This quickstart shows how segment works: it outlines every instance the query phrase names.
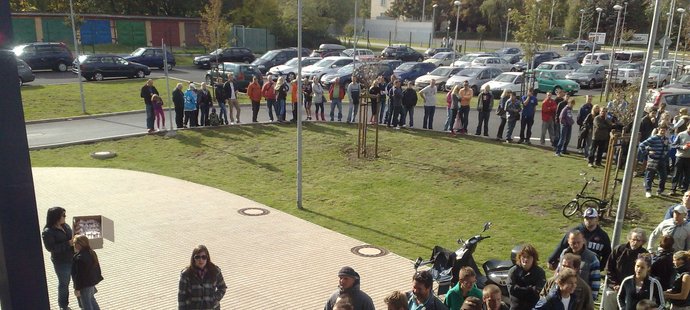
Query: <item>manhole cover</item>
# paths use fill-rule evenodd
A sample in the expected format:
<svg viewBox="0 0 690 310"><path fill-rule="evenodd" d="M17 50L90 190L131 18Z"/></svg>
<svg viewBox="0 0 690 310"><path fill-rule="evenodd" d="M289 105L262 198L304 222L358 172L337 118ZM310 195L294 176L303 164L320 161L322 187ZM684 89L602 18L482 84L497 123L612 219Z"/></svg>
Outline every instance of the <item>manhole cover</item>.
<svg viewBox="0 0 690 310"><path fill-rule="evenodd" d="M351 251L353 254L364 257L379 257L387 255L389 252L385 249L377 246L369 245L360 245L362 246L357 246L352 248Z"/></svg>
<svg viewBox="0 0 690 310"><path fill-rule="evenodd" d="M238 213L243 215L250 216L261 216L269 214L270 212L269 210L262 208L243 208L238 210Z"/></svg>
<svg viewBox="0 0 690 310"><path fill-rule="evenodd" d="M118 155L114 152L106 151L97 151L99 152L94 152L90 154L92 158L99 159L108 159L114 157Z"/></svg>

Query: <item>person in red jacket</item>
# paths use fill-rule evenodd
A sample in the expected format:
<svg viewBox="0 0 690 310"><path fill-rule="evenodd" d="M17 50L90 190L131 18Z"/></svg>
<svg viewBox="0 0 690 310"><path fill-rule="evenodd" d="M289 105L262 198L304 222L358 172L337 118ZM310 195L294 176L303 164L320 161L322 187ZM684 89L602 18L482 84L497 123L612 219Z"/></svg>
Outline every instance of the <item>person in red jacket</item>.
<svg viewBox="0 0 690 310"><path fill-rule="evenodd" d="M260 103L262 95L262 91L261 87L258 82L258 77L254 76L251 83L247 86L247 94L250 99L252 106L252 122L257 122L257 118L260 107Z"/></svg>
<svg viewBox="0 0 690 310"><path fill-rule="evenodd" d="M554 148L557 139L555 135L555 120L557 105L554 99L553 100L551 92L547 92L546 97L542 103L542 108L541 112L542 120L542 127L541 131L540 144L543 145L545 144L545 136L548 130L550 142Z"/></svg>
<svg viewBox="0 0 690 310"><path fill-rule="evenodd" d="M271 74L267 75L261 91L262 95L267 101L267 106L270 122L274 121L273 112L274 108L277 116L278 114L279 108L275 105L276 101L276 94L274 89L275 85L273 81Z"/></svg>

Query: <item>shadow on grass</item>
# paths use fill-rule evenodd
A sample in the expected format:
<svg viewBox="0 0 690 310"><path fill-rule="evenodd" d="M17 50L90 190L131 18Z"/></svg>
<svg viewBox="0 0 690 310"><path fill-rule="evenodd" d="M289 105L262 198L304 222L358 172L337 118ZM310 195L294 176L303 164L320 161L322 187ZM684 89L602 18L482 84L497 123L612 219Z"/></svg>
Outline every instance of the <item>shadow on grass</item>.
<svg viewBox="0 0 690 310"><path fill-rule="evenodd" d="M264 163L259 162L252 158L246 156L235 154L227 153L234 156L240 160L264 169L268 170L272 172L281 172L283 171L277 168L273 165L272 164Z"/></svg>
<svg viewBox="0 0 690 310"><path fill-rule="evenodd" d="M345 130L333 128L334 123L330 123L327 125L322 124L314 122L312 122L305 126L308 128L308 129L317 133L321 133L336 136L345 136L348 132Z"/></svg>

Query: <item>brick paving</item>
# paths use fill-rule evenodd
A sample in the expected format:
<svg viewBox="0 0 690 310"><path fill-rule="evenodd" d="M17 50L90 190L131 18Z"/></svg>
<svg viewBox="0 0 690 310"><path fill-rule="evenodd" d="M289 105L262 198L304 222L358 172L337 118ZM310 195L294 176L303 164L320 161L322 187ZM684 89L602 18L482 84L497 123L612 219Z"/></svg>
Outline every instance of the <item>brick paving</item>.
<svg viewBox="0 0 690 310"><path fill-rule="evenodd" d="M187 181L141 172L113 169L79 168L33 168L40 224L44 225L46 210L53 206L62 206L67 210L68 222L76 215L102 215L114 221L116 242L105 241L103 249L97 250L105 280L98 285L97 299L102 309L176 309L179 272L188 264L192 249L200 243L208 247L212 261L222 269L229 289L220 305L224 309L322 309L326 300L337 286L337 271L344 265L352 266L362 277L362 289L371 295L378 309L386 309L382 298L394 290L407 290L411 287L412 261L392 253L379 257L361 257L352 253L351 248L365 243L236 195ZM44 249L45 264L52 310L57 309L56 300L57 282L48 254ZM267 216L242 216L237 211L243 208L263 208L271 211ZM71 292L70 306L77 310L76 300Z"/></svg>

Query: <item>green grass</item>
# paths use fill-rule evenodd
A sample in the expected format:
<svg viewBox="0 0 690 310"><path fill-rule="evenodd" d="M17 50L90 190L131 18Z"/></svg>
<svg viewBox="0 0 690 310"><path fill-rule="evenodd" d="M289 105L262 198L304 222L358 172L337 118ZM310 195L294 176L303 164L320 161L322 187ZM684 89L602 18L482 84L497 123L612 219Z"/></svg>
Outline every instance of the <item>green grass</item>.
<svg viewBox="0 0 690 310"><path fill-rule="evenodd" d="M556 158L550 150L520 145L508 145L471 137L452 138L437 132L380 130L379 159L356 159L357 128L341 124L307 123L304 127L303 210L296 209L296 129L292 126L269 125L239 126L181 131L173 139L156 135L31 152L31 160L34 167L108 167L150 172L200 183L243 196L371 244L379 245L411 259L428 256L432 247L438 244L450 249L456 249L455 240L478 233L483 222L494 222L489 238L476 253L479 260L491 257L506 258L513 245L526 242L534 243L544 259L567 229L576 225L578 221L564 219L559 207L571 199L582 184L578 172L586 169L600 180L603 169L588 169L580 156ZM631 205L643 217L625 226L638 225L648 229L658 222L670 200L641 198L640 179L635 179ZM119 156L108 160L96 160L89 157L91 151L115 151ZM596 194L599 190L595 182L589 193ZM369 131L370 144L373 148L373 132ZM607 222L605 229L610 232L613 224Z"/></svg>

